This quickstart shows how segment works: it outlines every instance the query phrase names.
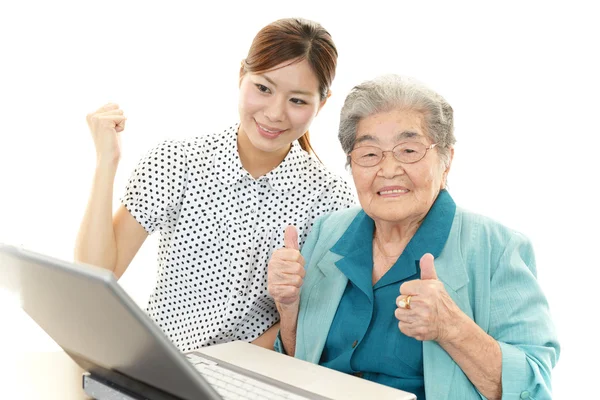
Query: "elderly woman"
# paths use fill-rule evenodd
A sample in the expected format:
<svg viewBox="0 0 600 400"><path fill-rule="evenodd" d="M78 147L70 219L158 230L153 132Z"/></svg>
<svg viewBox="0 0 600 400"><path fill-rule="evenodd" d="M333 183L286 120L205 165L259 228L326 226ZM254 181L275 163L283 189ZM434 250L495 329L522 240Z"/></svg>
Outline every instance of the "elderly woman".
<svg viewBox="0 0 600 400"><path fill-rule="evenodd" d="M558 359L559 347L545 297L537 281L533 249L526 237L492 220L457 207L446 189L447 179L454 153L453 114L451 106L439 95L417 82L396 76L385 76L356 86L346 99L341 115L339 138L348 158L361 207L328 214L317 220L300 254L294 227L287 227L285 234L285 247L274 252L268 267L268 290L275 300L282 321L276 349L302 359L413 393L420 399L551 399L551 371Z"/></svg>

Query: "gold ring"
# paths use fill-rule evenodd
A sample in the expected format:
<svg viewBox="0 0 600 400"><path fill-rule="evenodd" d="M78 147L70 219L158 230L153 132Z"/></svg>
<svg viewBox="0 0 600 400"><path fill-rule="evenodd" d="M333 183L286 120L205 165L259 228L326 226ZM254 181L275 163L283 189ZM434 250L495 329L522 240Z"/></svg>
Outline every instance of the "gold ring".
<svg viewBox="0 0 600 400"><path fill-rule="evenodd" d="M410 302L412 295L407 295L404 300L402 300L398 301L398 307L400 307L406 309L410 309Z"/></svg>

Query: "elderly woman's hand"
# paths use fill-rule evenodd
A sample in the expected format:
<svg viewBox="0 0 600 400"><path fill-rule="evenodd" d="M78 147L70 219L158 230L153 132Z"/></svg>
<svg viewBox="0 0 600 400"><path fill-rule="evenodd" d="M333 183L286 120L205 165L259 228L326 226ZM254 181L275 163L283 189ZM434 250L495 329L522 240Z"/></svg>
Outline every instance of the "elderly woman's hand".
<svg viewBox="0 0 600 400"><path fill-rule="evenodd" d="M428 253L420 259L421 273L421 279L407 282L401 285L400 290L401 295L397 298L396 303L398 307L394 313L399 322L399 329L406 335L422 341L429 340L440 342L451 341L457 334L457 322L464 316L462 312L447 293L442 282L438 280L434 265L434 257Z"/></svg>
<svg viewBox="0 0 600 400"><path fill-rule="evenodd" d="M285 248L277 249L272 255L268 265L268 292L274 298L277 307L280 313L290 308L297 308L299 303L299 295L305 273L304 266L305 262L299 250L298 241L298 234L295 226L288 226L285 231L284 236L284 242Z"/></svg>

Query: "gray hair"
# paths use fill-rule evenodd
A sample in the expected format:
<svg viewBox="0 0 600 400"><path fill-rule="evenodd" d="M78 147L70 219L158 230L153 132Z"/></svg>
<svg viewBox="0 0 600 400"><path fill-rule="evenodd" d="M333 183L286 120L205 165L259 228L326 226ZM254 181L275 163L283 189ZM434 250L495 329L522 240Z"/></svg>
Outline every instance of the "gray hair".
<svg viewBox="0 0 600 400"><path fill-rule="evenodd" d="M346 98L341 111L338 138L346 155L353 150L355 144L358 124L362 119L379 113L386 112L396 109L404 109L422 112L425 118L425 133L434 143L438 143L436 148L443 162L447 167L449 160L449 149L456 141L454 134L453 117L453 110L449 103L441 96L417 80L392 74L381 76L373 80L366 81L354 87ZM347 165L351 162L348 156Z"/></svg>

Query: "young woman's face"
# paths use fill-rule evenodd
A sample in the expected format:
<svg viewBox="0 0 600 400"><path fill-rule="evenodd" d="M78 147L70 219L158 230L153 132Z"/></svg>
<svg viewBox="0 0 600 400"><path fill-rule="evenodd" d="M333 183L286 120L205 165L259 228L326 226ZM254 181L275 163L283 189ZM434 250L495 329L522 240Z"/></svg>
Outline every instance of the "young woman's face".
<svg viewBox="0 0 600 400"><path fill-rule="evenodd" d="M297 139L307 131L312 121L326 101L320 101L318 80L307 61L303 60L295 63L286 62L267 72L254 74L249 72L243 76L240 85L239 110L240 116L240 134L245 134L254 147L265 152L287 151L291 142Z"/></svg>

